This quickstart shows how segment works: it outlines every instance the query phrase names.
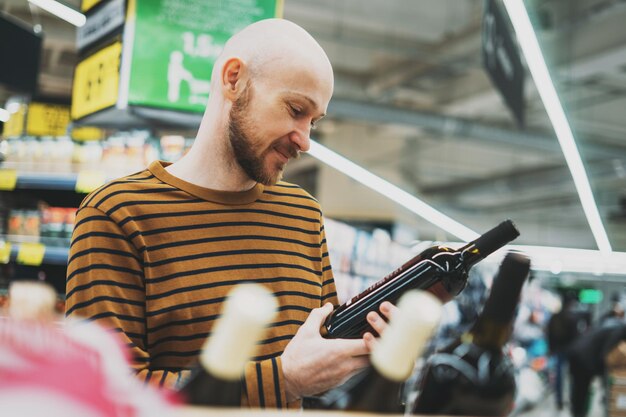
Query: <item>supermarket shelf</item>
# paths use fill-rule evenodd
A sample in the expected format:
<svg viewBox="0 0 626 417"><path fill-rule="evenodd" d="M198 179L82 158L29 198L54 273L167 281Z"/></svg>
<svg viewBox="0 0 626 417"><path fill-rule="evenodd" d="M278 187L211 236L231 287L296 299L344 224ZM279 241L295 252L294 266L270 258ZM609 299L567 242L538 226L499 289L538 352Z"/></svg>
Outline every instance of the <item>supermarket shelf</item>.
<svg viewBox="0 0 626 417"><path fill-rule="evenodd" d="M34 174L18 174L15 189L35 189L58 190L75 190L78 174Z"/></svg>
<svg viewBox="0 0 626 417"><path fill-rule="evenodd" d="M82 170L78 172L68 172L24 171L19 168L14 168L7 164L0 166L0 190L6 191L21 190L41 190L72 191L85 194L116 177L105 174L104 170L99 169L89 170ZM125 172L117 176L120 177L129 173Z"/></svg>
<svg viewBox="0 0 626 417"><path fill-rule="evenodd" d="M69 255L69 247L65 247L45 246L45 250L42 262L42 264L55 265L63 265L67 264L68 259ZM20 249L20 243L12 243L11 250L10 259L12 262L16 262L18 258L18 254Z"/></svg>
<svg viewBox="0 0 626 417"><path fill-rule="evenodd" d="M147 128L152 129L156 127L172 127L193 129L197 129L203 117L203 113L198 113L152 108L134 105L130 105L124 109L119 109L113 106L88 115L72 122L77 126L97 126L107 128L128 129Z"/></svg>

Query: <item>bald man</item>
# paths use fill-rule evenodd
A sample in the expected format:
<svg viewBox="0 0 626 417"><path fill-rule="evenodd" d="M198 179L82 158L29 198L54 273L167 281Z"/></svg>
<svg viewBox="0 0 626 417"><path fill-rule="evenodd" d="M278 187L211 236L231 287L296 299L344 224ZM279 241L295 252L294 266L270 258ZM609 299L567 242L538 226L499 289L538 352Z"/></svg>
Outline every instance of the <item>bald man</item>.
<svg viewBox="0 0 626 417"><path fill-rule="evenodd" d="M85 317L113 327L130 347L138 377L165 386L179 385L195 364L203 344L221 310L226 294L238 283L253 281L265 285L277 296L280 311L259 345L259 350L246 367L243 385L244 405L255 407L277 407L298 406L301 398L319 393L334 387L368 364L368 353L375 340L370 333L360 340L327 340L320 337L319 328L338 300L329 260L322 215L318 202L300 187L280 180L287 161L310 149L309 131L324 115L333 91L333 72L328 58L318 43L303 29L287 20L269 19L248 26L229 40L213 68L209 101L193 146L185 156L171 165L157 160L146 170L112 182L88 195L78 211L68 267L66 315ZM376 330L382 333L385 321L376 312L367 317ZM382 315L392 315L393 305L383 304Z"/></svg>

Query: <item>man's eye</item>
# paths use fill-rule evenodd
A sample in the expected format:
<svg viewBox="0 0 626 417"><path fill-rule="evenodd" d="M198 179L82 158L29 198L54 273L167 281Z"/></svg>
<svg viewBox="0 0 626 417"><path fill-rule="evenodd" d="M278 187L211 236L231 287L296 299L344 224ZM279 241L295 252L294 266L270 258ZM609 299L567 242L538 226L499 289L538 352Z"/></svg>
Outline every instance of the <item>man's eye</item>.
<svg viewBox="0 0 626 417"><path fill-rule="evenodd" d="M293 106L289 106L290 110L291 113L295 116L300 116L302 114L302 110Z"/></svg>

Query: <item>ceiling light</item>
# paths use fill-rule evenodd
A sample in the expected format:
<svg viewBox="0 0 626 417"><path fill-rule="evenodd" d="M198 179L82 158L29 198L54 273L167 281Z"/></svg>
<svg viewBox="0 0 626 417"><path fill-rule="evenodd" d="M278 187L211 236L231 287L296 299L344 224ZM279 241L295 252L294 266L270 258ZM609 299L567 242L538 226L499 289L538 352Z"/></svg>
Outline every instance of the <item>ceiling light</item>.
<svg viewBox="0 0 626 417"><path fill-rule="evenodd" d="M577 249L573 248L553 247L522 245L509 245L494 253L493 261L503 258L508 250L518 250L527 254L532 260L532 269L539 271L549 271L555 273L555 268L562 272L568 272L599 275L607 274L614 275L624 275L626 268L626 252L614 252L608 253L595 250Z"/></svg>
<svg viewBox="0 0 626 417"><path fill-rule="evenodd" d="M516 32L518 41L524 54L529 69L552 124L572 176L586 217L599 250L605 253L610 253L612 249L605 229L602 222L588 179L569 124L550 76L526 9L522 0L504 0L504 4Z"/></svg>
<svg viewBox="0 0 626 417"><path fill-rule="evenodd" d="M529 245L507 245L496 251L482 262L486 264L500 264L506 254L511 250L520 251L528 255L531 259L531 268L535 271L546 271L554 274L567 273L591 274L596 276L607 275L615 275L624 276L626 269L626 252L616 252L606 253L595 250L559 247L553 247ZM437 243L454 248L462 247L466 242L433 242L423 241L422 245L427 246Z"/></svg>
<svg viewBox="0 0 626 417"><path fill-rule="evenodd" d="M0 122L2 122L4 123L8 121L10 117L10 115L9 111L3 108L0 108Z"/></svg>
<svg viewBox="0 0 626 417"><path fill-rule="evenodd" d="M85 15L69 7L64 5L57 1L53 0L29 0L29 2L70 23L78 27L82 27L85 23L86 19Z"/></svg>
<svg viewBox="0 0 626 417"><path fill-rule="evenodd" d="M389 182L377 176L369 171L311 139L311 145L308 154L343 173L364 185L394 201L431 223L454 236L465 241L471 241L475 239L479 236L477 233L452 219L429 205Z"/></svg>

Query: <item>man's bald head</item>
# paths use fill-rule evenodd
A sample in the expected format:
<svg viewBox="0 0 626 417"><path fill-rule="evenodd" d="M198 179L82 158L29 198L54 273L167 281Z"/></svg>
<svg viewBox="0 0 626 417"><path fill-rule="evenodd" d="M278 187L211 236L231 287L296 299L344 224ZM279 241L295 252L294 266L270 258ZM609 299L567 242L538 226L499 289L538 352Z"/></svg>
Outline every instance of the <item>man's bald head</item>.
<svg viewBox="0 0 626 417"><path fill-rule="evenodd" d="M312 36L302 28L294 23L283 19L267 19L249 25L229 39L215 64L212 75L212 81L220 81L223 66L230 58L239 58L244 62L247 72L246 76L253 82L260 81L269 76L273 76L278 70L289 70L293 68L306 68L315 73L322 79L329 83L332 90L333 78L332 68L326 53ZM218 87L213 82L212 91L216 92Z"/></svg>
<svg viewBox="0 0 626 417"><path fill-rule="evenodd" d="M203 154L210 149L211 154L218 155L228 168L229 175L239 177L242 187L249 186L249 181L273 185L281 176L287 162L310 148L310 131L326 113L333 90L333 74L330 62L320 45L303 29L294 23L280 19L268 19L251 24L229 39L214 66L208 104L191 154Z"/></svg>

